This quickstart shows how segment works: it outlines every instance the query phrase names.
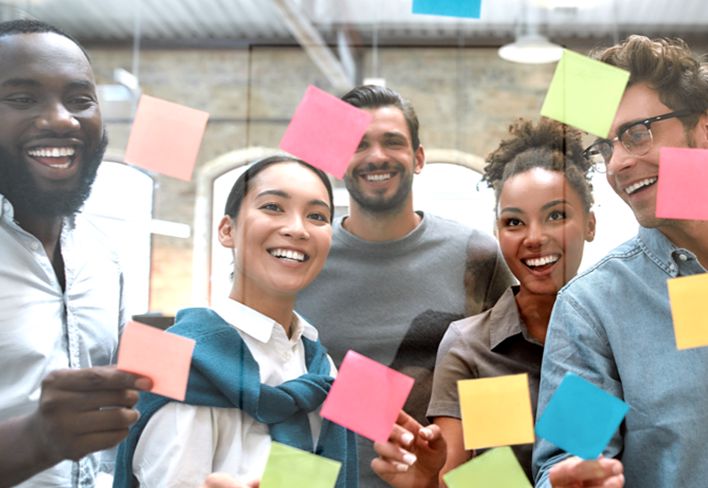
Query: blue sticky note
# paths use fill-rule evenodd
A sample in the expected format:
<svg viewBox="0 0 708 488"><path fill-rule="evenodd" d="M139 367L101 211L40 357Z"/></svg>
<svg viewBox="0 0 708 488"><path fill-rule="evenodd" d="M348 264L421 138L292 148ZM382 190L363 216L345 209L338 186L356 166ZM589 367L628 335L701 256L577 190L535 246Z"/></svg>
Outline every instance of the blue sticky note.
<svg viewBox="0 0 708 488"><path fill-rule="evenodd" d="M537 423L535 429L537 435L551 442L567 452L585 459L596 459L607 445L622 421L629 408L626 403L576 375L567 373Z"/></svg>
<svg viewBox="0 0 708 488"><path fill-rule="evenodd" d="M481 8L481 0L413 0L412 14L422 14L479 19L480 18Z"/></svg>

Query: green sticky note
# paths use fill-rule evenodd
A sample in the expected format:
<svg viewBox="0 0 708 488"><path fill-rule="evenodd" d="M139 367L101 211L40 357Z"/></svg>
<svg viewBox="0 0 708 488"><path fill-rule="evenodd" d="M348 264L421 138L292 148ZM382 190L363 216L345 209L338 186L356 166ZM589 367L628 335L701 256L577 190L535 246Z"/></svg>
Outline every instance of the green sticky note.
<svg viewBox="0 0 708 488"><path fill-rule="evenodd" d="M276 442L272 442L270 454L260 484L260 488L290 488L294 487L323 488L334 488L341 466L340 462L323 457Z"/></svg>
<svg viewBox="0 0 708 488"><path fill-rule="evenodd" d="M489 450L464 464L450 471L442 477L449 488L485 487L504 488L533 488L530 483L511 448L507 446Z"/></svg>
<svg viewBox="0 0 708 488"><path fill-rule="evenodd" d="M608 136L615 115L630 76L629 72L565 49L563 55L558 63L541 111L541 115L562 122L603 138Z"/></svg>

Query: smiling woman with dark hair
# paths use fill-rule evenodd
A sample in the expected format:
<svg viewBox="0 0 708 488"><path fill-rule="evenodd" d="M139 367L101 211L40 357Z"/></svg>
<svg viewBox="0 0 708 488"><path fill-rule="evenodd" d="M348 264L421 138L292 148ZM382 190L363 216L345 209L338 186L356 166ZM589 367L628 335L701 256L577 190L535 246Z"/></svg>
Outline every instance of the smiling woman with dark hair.
<svg viewBox="0 0 708 488"><path fill-rule="evenodd" d="M115 487L133 487L134 478L142 486L198 486L212 471L222 471L243 482L259 479L263 472L273 440L343 462L336 487L348 488L357 487L355 439L352 433L321 418L318 412L335 376L335 367L318 339L317 331L293 311L296 294L317 276L325 262L331 242L332 190L329 180L323 173L304 162L287 156L274 156L255 163L236 181L228 198L218 232L219 242L233 252L233 285L229 296L214 304L214 309L190 308L179 311L170 332L193 338L196 342L185 403L175 402L153 394L144 394L137 406L142 416L119 451Z"/></svg>
<svg viewBox="0 0 708 488"><path fill-rule="evenodd" d="M483 313L454 322L449 327L439 347L428 414L436 426L426 430L441 434L447 447L446 454L441 447L429 451L423 441L400 447L401 432L395 433L390 443L376 446L381 457L374 464L380 476L396 487L437 486L439 476L470 459L475 453L464 449L457 380L528 373L532 404L535 409L546 330L558 290L576 274L582 258L584 243L594 238L595 218L590 208L593 201L588 173L592 165L584 158L579 132L547 118L535 123L521 119L510 127L510 137L502 141L499 147L488 156L483 179L496 191L497 231L501 250L507 265L520 284L507 290L492 308ZM515 454L531 480L531 445L514 446ZM410 469L401 469L407 464L404 457L408 451L419 458Z"/></svg>

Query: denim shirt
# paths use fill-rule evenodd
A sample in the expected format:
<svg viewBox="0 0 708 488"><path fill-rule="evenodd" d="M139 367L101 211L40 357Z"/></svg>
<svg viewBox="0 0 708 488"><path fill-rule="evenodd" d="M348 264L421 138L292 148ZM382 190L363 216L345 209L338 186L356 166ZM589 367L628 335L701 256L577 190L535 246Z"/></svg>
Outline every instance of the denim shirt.
<svg viewBox="0 0 708 488"><path fill-rule="evenodd" d="M124 322L123 277L116 258L107 248L96 229L81 216L63 221L60 246L64 261L66 282L63 290L42 243L15 223L13 206L0 194L0 422L36 410L39 401L42 380L53 370L65 368L80 368L114 363L120 330ZM22 483L17 487L93 487L100 463L106 461L101 453L94 453L77 462L63 461Z"/></svg>
<svg viewBox="0 0 708 488"><path fill-rule="evenodd" d="M614 250L594 266L568 283L558 295L549 325L541 375L538 414L542 414L551 396L567 372L573 372L628 403L631 409L604 452L604 456L619 458L623 463L627 487L699 487L708 484L708 459L704 451L708 436L708 348L677 350L666 283L668 279L706 272L692 252L675 246L657 229L640 228L638 235ZM548 441L538 439L534 449L534 468L537 486L550 486L547 480L549 468L568 455Z"/></svg>

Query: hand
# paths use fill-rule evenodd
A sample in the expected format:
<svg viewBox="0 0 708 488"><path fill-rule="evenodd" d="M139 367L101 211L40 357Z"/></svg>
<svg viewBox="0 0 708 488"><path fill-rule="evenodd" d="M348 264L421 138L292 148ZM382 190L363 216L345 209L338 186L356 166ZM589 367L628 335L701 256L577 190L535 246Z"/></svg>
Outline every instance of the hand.
<svg viewBox="0 0 708 488"><path fill-rule="evenodd" d="M259 481L254 481L247 483L241 483L229 475L224 473L213 473L209 475L200 488L259 488Z"/></svg>
<svg viewBox="0 0 708 488"><path fill-rule="evenodd" d="M379 457L372 460L371 467L379 477L395 488L437 488L439 472L445 463L446 455L446 444L438 426L434 425L423 427L405 412L401 411L388 442L384 443L375 443L374 448Z"/></svg>
<svg viewBox="0 0 708 488"><path fill-rule="evenodd" d="M110 365L92 368L56 370L50 373L42 382L42 389L38 409L32 416L31 424L35 439L44 450L44 458L52 465L64 459L77 460L90 453L112 447L121 441L128 433L129 428L139 417L138 412L132 409L138 399L138 390L149 390L152 385L151 380L118 370Z"/></svg>
<svg viewBox="0 0 708 488"><path fill-rule="evenodd" d="M573 457L560 462L552 467L549 473L549 481L554 488L576 488L591 487L614 488L622 488L624 485L623 464L618 460L601 457L596 460L583 460L577 457Z"/></svg>

